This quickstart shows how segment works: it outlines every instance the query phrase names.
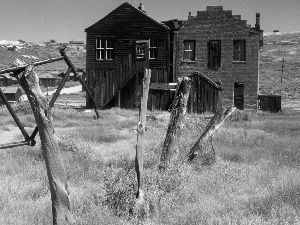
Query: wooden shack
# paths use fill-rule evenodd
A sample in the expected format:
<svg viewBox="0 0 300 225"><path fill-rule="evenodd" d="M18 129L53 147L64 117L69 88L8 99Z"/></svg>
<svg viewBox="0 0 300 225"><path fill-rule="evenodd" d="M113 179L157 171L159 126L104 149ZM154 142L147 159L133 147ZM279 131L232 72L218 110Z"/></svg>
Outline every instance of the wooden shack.
<svg viewBox="0 0 300 225"><path fill-rule="evenodd" d="M258 110L264 111L275 112L273 113L281 112L281 96L279 95L258 95Z"/></svg>
<svg viewBox="0 0 300 225"><path fill-rule="evenodd" d="M173 82L173 75L170 63L172 58L170 50L170 40L172 31L169 27L149 16L144 10L142 6L136 8L128 3L124 3L99 21L85 30L87 35L86 46L87 51L86 60L87 84L91 91L98 96L101 88L101 99L97 96L96 101L99 108L103 108L108 104L129 108L137 108L137 101L138 87L141 80L144 68L150 68L152 73L151 80L152 83L168 83ZM87 106L91 106L89 99L87 98ZM117 99L119 95L121 99Z"/></svg>
<svg viewBox="0 0 300 225"><path fill-rule="evenodd" d="M40 74L39 77L39 84L44 86L45 87L55 87L55 83L56 85L55 80L56 80L52 74L50 73L42 73L44 74Z"/></svg>
<svg viewBox="0 0 300 225"><path fill-rule="evenodd" d="M22 92L20 88L17 86L11 86L7 87L0 87L2 90L5 96L9 102L19 102L20 100L21 95L22 97ZM2 99L0 98L1 103L2 103Z"/></svg>

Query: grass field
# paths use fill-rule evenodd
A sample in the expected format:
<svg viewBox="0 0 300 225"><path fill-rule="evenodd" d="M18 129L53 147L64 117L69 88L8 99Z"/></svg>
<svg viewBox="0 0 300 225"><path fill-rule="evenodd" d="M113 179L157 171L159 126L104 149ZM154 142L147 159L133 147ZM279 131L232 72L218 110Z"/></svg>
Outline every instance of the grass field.
<svg viewBox="0 0 300 225"><path fill-rule="evenodd" d="M183 163L182 159L201 132L208 121L205 116L195 115L188 115L180 144L181 158L177 165L162 174L156 170L168 121L168 113L152 113L156 119L147 121L145 164L145 187L146 197L149 202L150 217L142 223L145 224L300 224L300 154L298 150L300 146L300 115L293 113L274 114L262 113L255 114L239 113L233 116L216 134L213 139L213 145L217 155L216 163L210 166L200 166L196 162L190 165ZM99 112L102 117L98 120L93 119L94 113L78 112L72 109L54 108L53 118L67 174L76 224L140 224L141 221L131 215L136 187L134 164L136 133L135 127L138 120L138 111L114 109ZM52 224L51 203L44 162L39 143L34 148L24 147L2 150L0 160L0 176L1 182L0 203L0 224ZM18 111L21 120L31 132L35 124L28 107L22 106ZM13 123L5 109L0 109L0 133L9 132ZM17 140L21 140L21 135L16 135Z"/></svg>

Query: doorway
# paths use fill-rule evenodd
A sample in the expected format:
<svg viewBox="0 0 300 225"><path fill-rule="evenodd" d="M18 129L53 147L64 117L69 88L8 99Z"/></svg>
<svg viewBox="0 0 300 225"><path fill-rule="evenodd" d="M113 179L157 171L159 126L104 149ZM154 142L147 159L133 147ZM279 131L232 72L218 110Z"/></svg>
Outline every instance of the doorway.
<svg viewBox="0 0 300 225"><path fill-rule="evenodd" d="M237 109L242 110L244 110L244 83L242 82L235 82L234 85L234 105Z"/></svg>

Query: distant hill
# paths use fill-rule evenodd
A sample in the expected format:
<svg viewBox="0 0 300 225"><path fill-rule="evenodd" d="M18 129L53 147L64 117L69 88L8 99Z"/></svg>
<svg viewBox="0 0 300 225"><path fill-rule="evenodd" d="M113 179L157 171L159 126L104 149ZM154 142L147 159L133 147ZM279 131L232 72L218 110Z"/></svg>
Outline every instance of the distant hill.
<svg viewBox="0 0 300 225"><path fill-rule="evenodd" d="M283 33L278 32L274 33L266 33L264 36L264 47L260 51L260 93L265 94L282 94L284 100L285 99L300 98L300 30L299 32ZM284 64L283 81L282 86L280 82L281 76L282 63L283 57L285 61Z"/></svg>
<svg viewBox="0 0 300 225"><path fill-rule="evenodd" d="M28 63L45 60L51 58L60 57L59 50L59 45L46 46L42 46L38 44L34 44L26 43L22 45L18 45L14 50L7 50L14 45L10 45L11 41L7 44L5 41L0 41L0 70L10 67L15 59L18 58ZM84 47L77 47L73 45L69 45L66 50L67 55L69 56L75 67L81 68L85 68L85 52ZM64 60L52 63L43 65L36 67L39 72L43 72L57 70L66 72L67 68L66 62L62 61Z"/></svg>

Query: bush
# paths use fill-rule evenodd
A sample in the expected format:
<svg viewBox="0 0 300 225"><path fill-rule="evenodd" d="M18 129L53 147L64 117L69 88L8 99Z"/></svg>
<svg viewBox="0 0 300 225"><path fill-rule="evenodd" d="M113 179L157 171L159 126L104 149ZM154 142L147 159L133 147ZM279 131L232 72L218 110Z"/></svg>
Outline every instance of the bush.
<svg viewBox="0 0 300 225"><path fill-rule="evenodd" d="M235 110L235 112L232 112L234 113L230 115L228 119L230 120L228 121L235 122L240 122L247 121L251 121L251 118L250 113L242 110L237 110L239 109Z"/></svg>
<svg viewBox="0 0 300 225"><path fill-rule="evenodd" d="M14 108L15 112L18 113L27 114L31 114L33 113L29 102L21 102L17 104L16 104Z"/></svg>

